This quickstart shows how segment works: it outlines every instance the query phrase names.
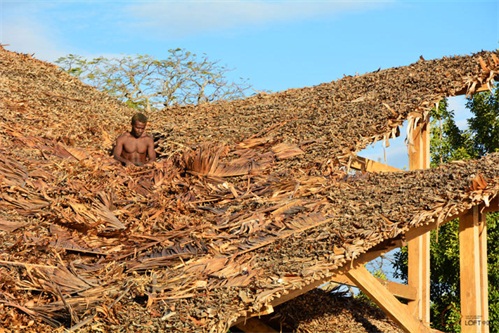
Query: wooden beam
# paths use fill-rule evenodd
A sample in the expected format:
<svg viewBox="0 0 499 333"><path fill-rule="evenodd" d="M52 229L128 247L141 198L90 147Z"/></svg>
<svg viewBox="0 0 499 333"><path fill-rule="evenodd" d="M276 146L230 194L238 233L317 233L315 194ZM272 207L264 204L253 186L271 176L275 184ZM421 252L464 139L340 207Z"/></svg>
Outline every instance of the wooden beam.
<svg viewBox="0 0 499 333"><path fill-rule="evenodd" d="M430 166L430 125L428 121L419 124L412 132L412 136L411 141L413 146L409 148L409 170L428 169Z"/></svg>
<svg viewBox="0 0 499 333"><path fill-rule="evenodd" d="M479 230L479 236L480 266L480 275L481 279L480 283L481 287L481 296L482 318L482 333L489 333L489 329L490 327L489 323L488 300L488 279L487 246L487 228L486 213L480 213L479 217L480 221Z"/></svg>
<svg viewBox="0 0 499 333"><path fill-rule="evenodd" d="M478 214L477 209L472 209L469 213L460 218L459 233L460 258L461 308L461 333L480 332L480 327L476 324L477 320L481 320L480 283L480 277L479 260L476 258L479 257L478 230L475 225L478 221Z"/></svg>
<svg viewBox="0 0 499 333"><path fill-rule="evenodd" d="M408 302L409 309L414 315L425 323L430 323L430 233L426 232L417 238L408 241L408 285L417 289L417 299ZM426 169L430 167L430 134L429 121L420 123L412 132L412 139L413 147L409 147L409 170Z"/></svg>
<svg viewBox="0 0 499 333"><path fill-rule="evenodd" d="M408 241L417 237L425 233L438 228L439 226L436 221L435 221L425 225L411 229L404 234L405 241ZM477 206L479 212L483 214L493 212L499 212L499 196L491 200L488 206L482 205ZM461 212L463 213L448 216L444 221L442 221L441 225L455 219L460 218L470 212L468 211Z"/></svg>
<svg viewBox="0 0 499 333"><path fill-rule="evenodd" d="M408 242L408 285L416 289L417 291L417 298L408 302L408 306L412 314L417 318L426 323L430 323L430 299L429 295L430 287L430 281L429 277L430 273L429 261L430 255L430 233L428 232Z"/></svg>
<svg viewBox="0 0 499 333"><path fill-rule="evenodd" d="M418 237L422 235L438 228L439 224L435 221L425 225L411 229L404 234L404 238L408 241ZM449 216L445 221L444 221L440 224L444 224L452 220L460 217L466 213L465 211L461 214Z"/></svg>
<svg viewBox="0 0 499 333"><path fill-rule="evenodd" d="M406 300L416 300L417 298L417 290L413 287L412 286L378 278L377 279L381 284L382 285L386 287L390 293L394 295L395 297Z"/></svg>
<svg viewBox="0 0 499 333"><path fill-rule="evenodd" d="M410 286L379 278L376 278L380 284L384 286L391 293L396 297L401 299L410 300L415 300L417 292L416 289ZM330 280L331 281L336 282L340 284L351 286L356 286L354 281L352 281L346 273L342 272L334 275Z"/></svg>
<svg viewBox="0 0 499 333"><path fill-rule="evenodd" d="M406 306L398 301L383 285L379 283L363 265L358 265L353 269L351 269L346 273L364 293L368 295L383 311L405 331L410 333L415 332L423 333L426 332L431 332L430 328L424 325L421 321L417 319L411 314Z"/></svg>
<svg viewBox="0 0 499 333"><path fill-rule="evenodd" d="M255 333L277 333L279 332L275 330L261 321L254 317L252 318L248 318L246 321L236 325L237 328L244 332Z"/></svg>
<svg viewBox="0 0 499 333"><path fill-rule="evenodd" d="M350 168L366 172L393 172L402 171L401 169L397 168L363 157L359 156L355 156L350 162Z"/></svg>
<svg viewBox="0 0 499 333"><path fill-rule="evenodd" d="M488 298L487 289L487 278L483 276L487 274L487 268L484 254L486 257L486 244L480 244L480 232L486 232L486 228L484 218L480 213L478 207L474 207L469 213L460 218L459 231L460 261L460 280L461 314L461 333L475 333L488 332L488 311L484 311L488 305L485 299Z"/></svg>
<svg viewBox="0 0 499 333"><path fill-rule="evenodd" d="M297 297L306 293L313 289L314 289L320 286L320 285L330 281L330 278L325 278L323 279L317 280L299 289L292 290L287 294L273 300L271 304L273 307L277 306Z"/></svg>
<svg viewBox="0 0 499 333"><path fill-rule="evenodd" d="M489 308L488 299L488 265L487 260L488 256L487 251L487 220L486 222L487 213L483 212L479 212L479 242L480 254L479 261L480 259L481 295L482 323L482 333L489 333L489 317L488 306Z"/></svg>
<svg viewBox="0 0 499 333"><path fill-rule="evenodd" d="M366 252L359 255L350 266L353 266L353 264L365 264L399 247L403 246L404 242L399 238L391 239L383 241Z"/></svg>

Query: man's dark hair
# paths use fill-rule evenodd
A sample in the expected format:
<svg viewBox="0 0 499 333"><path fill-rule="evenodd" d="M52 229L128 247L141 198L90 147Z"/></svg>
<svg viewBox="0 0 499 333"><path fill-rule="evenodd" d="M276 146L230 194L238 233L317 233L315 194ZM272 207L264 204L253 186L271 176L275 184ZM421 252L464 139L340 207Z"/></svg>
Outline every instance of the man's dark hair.
<svg viewBox="0 0 499 333"><path fill-rule="evenodd" d="M144 114L140 113L137 113L132 117L131 122L133 124L138 121L139 122L143 123L147 123L148 119L147 118Z"/></svg>

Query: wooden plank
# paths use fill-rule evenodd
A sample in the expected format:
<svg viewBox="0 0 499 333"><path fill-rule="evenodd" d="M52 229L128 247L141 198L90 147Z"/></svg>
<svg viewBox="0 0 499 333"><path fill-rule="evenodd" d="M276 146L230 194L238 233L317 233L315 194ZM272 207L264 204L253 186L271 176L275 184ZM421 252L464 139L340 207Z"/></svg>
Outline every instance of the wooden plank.
<svg viewBox="0 0 499 333"><path fill-rule="evenodd" d="M425 225L407 231L404 235L405 240L408 241L417 237L425 233L438 228L437 222L435 221ZM490 201L489 206L485 206L483 205L477 206L480 213L486 213L495 212L499 211L499 197L496 197ZM450 221L461 217L467 214L470 211L465 211L461 213L456 215L450 215L440 224L444 224Z"/></svg>
<svg viewBox="0 0 499 333"><path fill-rule="evenodd" d="M417 295L416 299L408 302L408 308L419 319L426 323L430 323L430 233L428 232L408 241L408 285L417 289ZM413 149L409 149L409 170L426 169L430 167L430 133L429 122L422 122L412 133Z"/></svg>
<svg viewBox="0 0 499 333"><path fill-rule="evenodd" d="M424 234L433 230L437 229L439 226L436 221L435 221L425 225L415 228L414 228L405 233L405 237L406 241L408 241L418 237ZM464 215L466 212L464 212L461 214L450 216L444 221L440 224L444 224L452 220L460 217Z"/></svg>
<svg viewBox="0 0 499 333"><path fill-rule="evenodd" d="M356 264L365 264L391 251L396 248L403 246L404 242L400 239L390 239L382 242L369 250L368 252L360 254L354 261L351 265Z"/></svg>
<svg viewBox="0 0 499 333"><path fill-rule="evenodd" d="M261 321L253 317L254 318L249 318L245 321L235 326L243 332L260 333L277 333L279 332L275 330Z"/></svg>
<svg viewBox="0 0 499 333"><path fill-rule="evenodd" d="M415 288L412 287L405 284L402 284L388 280L385 280L380 278L376 278L381 285L388 289L388 291L398 298L408 300L415 300L417 292ZM345 272L341 274L336 274L329 280L341 284L351 286L356 286L354 281L351 280Z"/></svg>
<svg viewBox="0 0 499 333"><path fill-rule="evenodd" d="M429 245L430 241L430 233L428 232L408 242L408 285L416 289L417 291L417 295L415 299L408 302L408 306L412 314L426 323L430 323L430 313L429 309L430 301L430 297L429 293L430 289L430 281L429 277L430 273L429 261L430 255L430 249Z"/></svg>
<svg viewBox="0 0 499 333"><path fill-rule="evenodd" d="M391 281L378 278L377 279L381 285L385 286L391 294L398 298L406 300L416 300L417 298L417 292L416 288L412 287L412 286Z"/></svg>
<svg viewBox="0 0 499 333"><path fill-rule="evenodd" d="M367 295L394 321L406 332L418 332L422 333L427 332L431 332L430 328L424 325L421 321L417 319L411 314L406 306L398 301L383 285L379 283L363 265L357 265L354 269L350 269L347 274L363 292Z"/></svg>
<svg viewBox="0 0 499 333"><path fill-rule="evenodd" d="M363 157L359 156L354 156L350 163L350 168L357 170L371 172L393 172L402 171L401 169L393 167L389 165L385 164Z"/></svg>
<svg viewBox="0 0 499 333"><path fill-rule="evenodd" d="M271 304L274 307L284 303L301 295L304 294L309 291L316 288L330 280L329 278L325 278L323 279L317 280L305 286L300 289L292 290L287 294L273 300Z"/></svg>
<svg viewBox="0 0 499 333"><path fill-rule="evenodd" d="M469 213L460 218L459 231L460 261L460 286L461 308L461 333L476 333L481 332L482 311L481 292L480 248L479 243L479 225L478 208L474 207Z"/></svg>
<svg viewBox="0 0 499 333"><path fill-rule="evenodd" d="M412 132L412 140L410 140L414 146L409 147L409 170L428 169L430 166L430 126L429 122L422 122L422 119L421 122Z"/></svg>
<svg viewBox="0 0 499 333"><path fill-rule="evenodd" d="M480 213L479 218L479 234L480 268L481 304L482 314L481 333L489 333L489 329L490 327L489 323L488 300L488 274L487 251L487 228L486 213Z"/></svg>

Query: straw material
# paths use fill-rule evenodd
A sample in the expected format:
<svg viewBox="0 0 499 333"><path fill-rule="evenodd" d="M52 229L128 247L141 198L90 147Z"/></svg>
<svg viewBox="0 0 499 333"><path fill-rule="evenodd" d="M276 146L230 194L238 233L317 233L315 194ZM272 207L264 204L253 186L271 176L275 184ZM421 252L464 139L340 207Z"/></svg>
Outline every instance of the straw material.
<svg viewBox="0 0 499 333"><path fill-rule="evenodd" d="M39 332L68 331L149 331L226 332L241 315L272 312L272 300L325 277L382 242L400 237L407 231L435 221L441 222L476 205L489 203L499 192L499 155L491 154L478 161L452 163L433 170L355 175L344 171L351 156L371 143L398 135L404 119L412 122L411 129L428 115L430 108L443 97L463 92L472 93L479 86L491 83L499 69L498 52L488 52L417 62L408 66L382 70L315 86L270 94L261 94L239 101L170 108L150 115L148 130L153 134L159 161L145 166L124 168L109 155L115 137L128 130L130 118L134 111L60 71L57 67L25 55L0 49L0 262L0 326Z"/></svg>

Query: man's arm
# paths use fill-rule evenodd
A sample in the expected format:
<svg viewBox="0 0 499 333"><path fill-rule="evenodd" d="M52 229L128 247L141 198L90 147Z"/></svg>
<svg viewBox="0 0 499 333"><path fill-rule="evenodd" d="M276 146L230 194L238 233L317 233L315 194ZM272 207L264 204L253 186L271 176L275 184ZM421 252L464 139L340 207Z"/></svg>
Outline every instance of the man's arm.
<svg viewBox="0 0 499 333"><path fill-rule="evenodd" d="M149 136L148 141L147 152L148 162L154 162L156 159L156 153L154 149L154 142L151 136L150 138Z"/></svg>

